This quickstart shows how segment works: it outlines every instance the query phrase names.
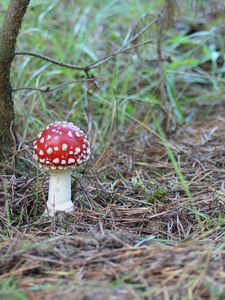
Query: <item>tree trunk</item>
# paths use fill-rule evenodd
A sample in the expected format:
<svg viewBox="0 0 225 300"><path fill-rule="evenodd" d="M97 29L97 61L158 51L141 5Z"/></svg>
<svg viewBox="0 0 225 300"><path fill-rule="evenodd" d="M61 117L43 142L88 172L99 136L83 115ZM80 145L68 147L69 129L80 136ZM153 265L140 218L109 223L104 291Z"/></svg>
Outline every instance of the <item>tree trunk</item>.
<svg viewBox="0 0 225 300"><path fill-rule="evenodd" d="M5 17L3 23L0 33L0 162L5 162L7 161L12 163L14 159L13 154L13 150L15 146L14 119L14 113L12 95L12 90L10 82L10 70L12 61L14 57L15 50L17 38L22 22L25 13L29 4L30 0L11 0Z"/></svg>

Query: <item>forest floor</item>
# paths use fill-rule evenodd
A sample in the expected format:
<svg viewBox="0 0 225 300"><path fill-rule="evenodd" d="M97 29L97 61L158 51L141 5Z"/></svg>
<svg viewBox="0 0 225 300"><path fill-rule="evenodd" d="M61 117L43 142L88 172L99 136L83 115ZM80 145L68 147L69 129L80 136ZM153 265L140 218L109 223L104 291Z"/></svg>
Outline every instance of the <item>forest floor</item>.
<svg viewBox="0 0 225 300"><path fill-rule="evenodd" d="M34 203L33 191L36 190L36 177L31 178L26 175L5 179L4 186L11 190L11 214L22 210L27 218L16 221L16 225L11 223L8 215L1 212L0 221L1 226L0 273L1 299L55 299L96 299L225 299L225 273L224 266L225 244L224 240L225 178L224 166L225 162L225 116L223 104L210 111L203 121L195 121L180 127L175 133L171 134L168 141L181 166L193 198L188 198L180 186L179 180L160 140L148 132L141 130L138 124L106 146L101 156L80 175L78 180L74 178L75 211L70 213L59 213L54 219L42 217L48 184L46 174L41 174L39 180L39 203Z"/></svg>
<svg viewBox="0 0 225 300"><path fill-rule="evenodd" d="M18 143L14 153L17 158L17 166L9 165L7 170L15 175L0 175L0 300L183 300L225 300L225 290L225 97L224 79L225 69L225 10L224 1L164 1L136 1L94 0L76 1L31 1L18 38L17 51L41 53L62 62L84 66L107 62L87 72L66 68L26 54L15 56L11 71L16 130ZM40 130L55 120L73 122L87 132L92 148L91 158L86 166L74 172L72 192L74 211L69 213L59 212L53 219L43 216L48 193L48 174L38 167L32 156L32 143ZM0 6L0 23L4 19L9 0L2 0ZM166 124L165 117L170 117L170 123Z"/></svg>

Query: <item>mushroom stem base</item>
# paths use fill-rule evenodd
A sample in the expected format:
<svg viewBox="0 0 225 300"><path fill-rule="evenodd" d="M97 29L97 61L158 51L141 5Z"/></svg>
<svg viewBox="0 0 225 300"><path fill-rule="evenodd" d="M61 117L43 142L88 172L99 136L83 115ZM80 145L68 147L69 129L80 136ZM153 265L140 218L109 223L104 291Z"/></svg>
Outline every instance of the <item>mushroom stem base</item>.
<svg viewBox="0 0 225 300"><path fill-rule="evenodd" d="M74 207L72 202L71 199L71 178L72 172L71 168L66 170L53 170L49 171L50 176L49 185L49 190L47 204L47 208L45 212L45 214L52 216L57 212L55 211L72 211Z"/></svg>

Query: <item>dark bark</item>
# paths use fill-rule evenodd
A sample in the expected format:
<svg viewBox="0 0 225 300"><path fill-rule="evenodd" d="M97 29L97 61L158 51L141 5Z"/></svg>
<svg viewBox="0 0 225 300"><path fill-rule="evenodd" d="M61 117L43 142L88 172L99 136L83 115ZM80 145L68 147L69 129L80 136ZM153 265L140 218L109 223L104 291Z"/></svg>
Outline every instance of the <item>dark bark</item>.
<svg viewBox="0 0 225 300"><path fill-rule="evenodd" d="M6 14L3 23L0 33L0 162L11 161L12 163L15 136L14 129L14 113L12 95L12 90L10 82L10 70L12 61L14 57L15 50L17 38L22 22L25 13L29 4L30 0L11 0Z"/></svg>

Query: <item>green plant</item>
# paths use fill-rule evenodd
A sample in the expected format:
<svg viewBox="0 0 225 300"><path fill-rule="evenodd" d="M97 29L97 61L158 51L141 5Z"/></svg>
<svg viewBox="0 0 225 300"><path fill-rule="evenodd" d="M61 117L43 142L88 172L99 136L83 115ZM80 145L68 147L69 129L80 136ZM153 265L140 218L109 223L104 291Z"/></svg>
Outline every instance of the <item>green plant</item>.
<svg viewBox="0 0 225 300"><path fill-rule="evenodd" d="M2 279L0 281L0 296L1 300L29 300L29 298L23 293L22 289L18 288L17 285L17 281L12 277L8 277L10 278Z"/></svg>

